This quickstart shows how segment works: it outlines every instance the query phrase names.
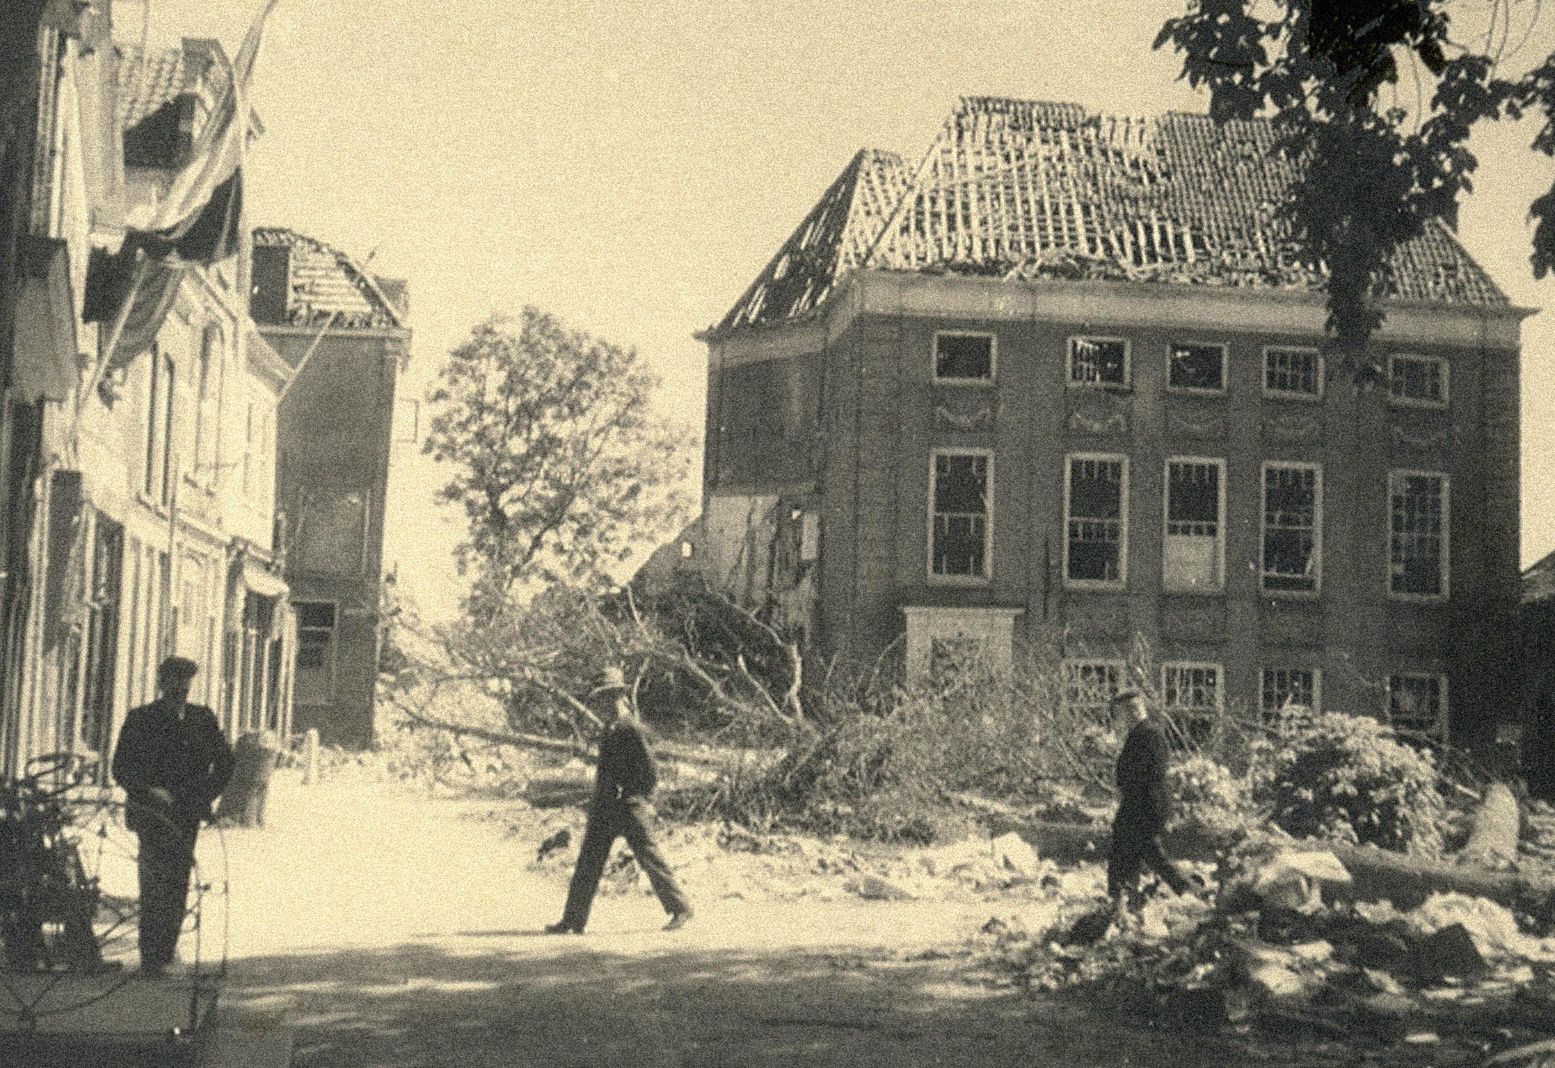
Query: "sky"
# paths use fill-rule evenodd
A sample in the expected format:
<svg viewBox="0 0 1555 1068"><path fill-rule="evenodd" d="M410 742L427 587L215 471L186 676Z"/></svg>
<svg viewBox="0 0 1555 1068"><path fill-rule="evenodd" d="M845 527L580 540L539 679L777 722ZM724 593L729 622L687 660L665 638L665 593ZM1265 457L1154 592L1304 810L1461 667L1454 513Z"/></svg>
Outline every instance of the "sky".
<svg viewBox="0 0 1555 1068"><path fill-rule="evenodd" d="M707 351L691 334L719 320L860 147L885 148L917 160L961 95L1076 101L1097 110L1142 114L1207 107L1178 77L1179 58L1150 47L1163 20L1182 11L1182 0L875 0L866 7L825 0L683 0L674 4L553 0L281 0L268 25L252 95L266 131L249 155L245 189L251 225L289 226L371 261L373 272L409 279L414 340L401 397L421 397L449 350L488 315L533 304L607 340L637 348L664 383L658 401L666 413L700 427ZM1523 331L1523 564L1555 550L1555 366L1555 279L1533 280L1528 264L1527 205L1549 185L1555 164L1527 150L1535 130L1526 122L1475 135L1481 166L1460 221L1460 238L1516 305L1549 311L1526 320ZM457 591L449 548L462 532L460 517L438 511L432 495L443 477L415 444L403 442L392 457L386 560L399 566L401 588L433 617L451 608ZM185 36L214 36L235 52L259 0L115 0L116 35L163 44ZM1555 51L1555 16L1546 14L1511 65ZM1533 0L1516 0L1515 25L1526 26Z"/></svg>

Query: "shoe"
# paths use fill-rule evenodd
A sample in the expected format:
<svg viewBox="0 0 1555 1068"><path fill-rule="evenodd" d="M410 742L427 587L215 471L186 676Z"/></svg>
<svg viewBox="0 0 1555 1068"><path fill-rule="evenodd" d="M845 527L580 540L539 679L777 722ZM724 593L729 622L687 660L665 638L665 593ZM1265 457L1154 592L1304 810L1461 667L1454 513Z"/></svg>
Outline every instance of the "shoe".
<svg viewBox="0 0 1555 1068"><path fill-rule="evenodd" d="M167 977L167 969L165 965L159 964L149 964L143 963L139 969L137 974L144 979L157 980L163 979Z"/></svg>
<svg viewBox="0 0 1555 1068"><path fill-rule="evenodd" d="M581 928L575 927L564 921L560 921L546 926L543 933L550 934L576 934L580 935L584 932Z"/></svg>
<svg viewBox="0 0 1555 1068"><path fill-rule="evenodd" d="M694 917L694 913L690 908L673 914L663 929L666 931L673 931L681 929L689 923Z"/></svg>

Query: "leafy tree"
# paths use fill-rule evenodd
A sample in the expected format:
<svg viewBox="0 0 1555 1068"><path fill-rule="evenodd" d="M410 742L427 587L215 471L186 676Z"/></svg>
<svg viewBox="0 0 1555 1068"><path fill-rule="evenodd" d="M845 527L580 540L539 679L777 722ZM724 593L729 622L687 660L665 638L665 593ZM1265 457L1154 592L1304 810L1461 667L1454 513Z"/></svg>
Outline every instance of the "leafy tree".
<svg viewBox="0 0 1555 1068"><path fill-rule="evenodd" d="M1154 46L1170 45L1183 55L1183 76L1191 86L1209 88L1212 117L1223 120L1270 116L1281 136L1282 150L1297 162L1302 173L1282 207L1283 216L1305 251L1328 266L1328 327L1331 347L1352 362L1384 318L1378 298L1387 291L1389 256L1434 219L1450 219L1461 196L1470 192L1477 160L1467 145L1472 128L1480 122L1537 112L1544 120L1530 147L1541 155L1555 156L1555 55L1545 57L1519 76L1506 76L1502 68L1526 43L1539 17L1539 5L1515 10L1512 0L1492 0L1487 29L1463 40L1453 15L1466 15L1466 4L1452 0L1189 0L1185 13L1164 23ZM1554 186L1532 204L1534 276L1540 279L1555 266L1555 190ZM1417 96L1411 108L1397 103Z"/></svg>
<svg viewBox="0 0 1555 1068"><path fill-rule="evenodd" d="M468 520L468 539L455 548L460 571L475 578L468 610L488 615L511 598L559 581L595 587L608 583L610 569L673 529L686 510L682 488L691 467L690 435L649 411L649 397L658 384L636 353L571 328L533 307L526 307L517 320L497 315L479 325L451 355L428 399L435 409L423 451L454 469L439 498L460 505Z"/></svg>

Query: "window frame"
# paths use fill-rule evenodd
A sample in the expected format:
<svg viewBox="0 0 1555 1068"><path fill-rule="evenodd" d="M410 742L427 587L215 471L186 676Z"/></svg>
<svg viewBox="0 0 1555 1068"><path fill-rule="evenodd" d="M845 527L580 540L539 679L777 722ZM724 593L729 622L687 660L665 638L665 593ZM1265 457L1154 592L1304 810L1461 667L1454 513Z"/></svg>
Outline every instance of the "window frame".
<svg viewBox="0 0 1555 1068"><path fill-rule="evenodd" d="M1062 690L1060 701L1065 715L1069 715L1075 708L1070 701L1071 676L1084 668L1100 668L1113 672L1118 686L1125 685L1127 678L1127 662L1120 658L1076 657L1065 657L1060 662ZM1097 719L1099 723L1104 723L1107 717L1112 697L1118 692L1115 688L1107 697L1103 707L1103 715Z"/></svg>
<svg viewBox="0 0 1555 1068"><path fill-rule="evenodd" d="M1445 357L1429 354L1406 351L1389 353L1387 359L1387 402L1389 406L1430 410L1446 410L1450 407L1451 393L1451 363ZM1401 359L1436 364L1441 374L1441 399L1408 397L1396 395L1393 391L1395 362Z"/></svg>
<svg viewBox="0 0 1555 1068"><path fill-rule="evenodd" d="M1227 466L1225 458L1183 455L1165 457L1163 461L1162 504L1162 563L1161 586L1163 593L1190 595L1222 595L1226 587L1226 556ZM1218 492L1216 569L1217 579L1213 587L1195 588L1181 588L1168 585L1167 579L1165 546L1170 520L1170 469L1175 464L1208 464L1218 469L1217 488Z"/></svg>
<svg viewBox="0 0 1555 1068"><path fill-rule="evenodd" d="M1164 712L1179 719L1179 726L1188 734L1188 724L1181 721L1187 711L1184 706L1175 706L1168 703L1167 695L1169 690L1168 675L1171 670L1193 670L1212 669L1215 673L1216 684L1215 691L1216 703L1211 711L1218 721L1224 721L1226 704L1226 673L1224 664L1220 662L1185 660L1171 660L1161 662L1160 679L1161 706ZM1194 709L1193 714L1199 714L1199 710Z"/></svg>
<svg viewBox="0 0 1555 1068"><path fill-rule="evenodd" d="M1411 733L1420 734L1438 741L1445 741L1449 736L1450 708L1449 680L1446 671L1416 670L1389 671L1385 681L1383 699L1383 721L1391 728L1398 729L1394 721L1392 705L1395 679L1411 679L1434 680L1438 683L1438 727L1436 732L1420 731L1406 727Z"/></svg>
<svg viewBox="0 0 1555 1068"><path fill-rule="evenodd" d="M995 491L995 462L994 449L987 447L935 446L930 449L928 472L925 573L928 581L934 584L957 586L986 586L993 580L994 522L996 504ZM987 461L985 494L986 498L983 572L980 576L943 574L935 572L935 532L936 520L935 499L937 483L937 461L940 456L965 456L982 457Z"/></svg>
<svg viewBox="0 0 1555 1068"><path fill-rule="evenodd" d="M1213 342L1188 339L1167 342L1165 380L1167 392L1180 395L1201 396L1225 396L1228 391L1229 361L1229 344L1224 342ZM1220 386L1213 388L1174 385L1172 381L1173 355L1176 347L1214 348L1220 351Z"/></svg>
<svg viewBox="0 0 1555 1068"><path fill-rule="evenodd" d="M1066 388L1081 389L1095 389L1117 391L1128 391L1132 389L1132 344L1130 339L1117 336L1089 334L1076 334L1067 337L1065 345L1065 362ZM1075 380L1074 375L1075 344L1080 341L1103 342L1117 342L1123 345L1123 379L1121 383Z"/></svg>
<svg viewBox="0 0 1555 1068"><path fill-rule="evenodd" d="M1308 403L1321 403L1325 394L1325 360L1320 347L1290 344L1267 344L1261 347L1260 366L1260 379L1263 396L1267 399ZM1269 381L1269 357L1272 352L1298 352L1311 354L1315 361L1315 393L1310 393L1272 387Z"/></svg>
<svg viewBox="0 0 1555 1068"><path fill-rule="evenodd" d="M324 627L303 625L301 607L324 604L331 606L333 623L328 629L329 635L327 672L326 699L318 702L311 702L296 698L297 703L306 707L325 707L335 703L338 662L338 651L341 622L340 602L326 599L311 600L293 600L290 605L296 621L297 649L293 659L302 650L304 633L323 631ZM295 677L302 669L301 664L294 664L293 690L295 695Z"/></svg>
<svg viewBox="0 0 1555 1068"><path fill-rule="evenodd" d="M930 348L930 370L932 380L937 384L982 387L989 387L996 384L998 371L998 348L997 335L989 331L963 330L936 330L933 335ZM989 342L989 374L985 377L973 377L943 376L938 373L938 364L939 342L942 337L966 337L987 338Z"/></svg>
<svg viewBox="0 0 1555 1068"><path fill-rule="evenodd" d="M1064 586L1071 589L1116 591L1127 589L1130 524L1129 519L1130 497L1130 472L1129 455L1121 453L1078 452L1065 454L1062 472L1063 483L1062 538L1062 573ZM1120 466L1120 522L1118 578L1114 580L1076 579L1070 576L1070 542L1069 529L1071 517L1072 468L1075 461L1097 461L1118 462Z"/></svg>
<svg viewBox="0 0 1555 1068"><path fill-rule="evenodd" d="M1261 596L1316 599L1322 595L1324 566L1324 475L1322 462L1289 460L1263 460L1259 467L1258 589ZM1313 587L1309 590L1295 589L1271 589L1264 584L1268 574L1266 561L1267 501L1267 473L1272 468L1310 469L1314 474L1313 554L1315 562Z"/></svg>
<svg viewBox="0 0 1555 1068"><path fill-rule="evenodd" d="M1266 678L1270 673L1282 671L1286 672L1303 671L1312 675L1312 699L1311 710L1315 715L1321 715L1323 707L1322 667L1288 663L1282 664L1265 663L1260 666L1258 704L1260 718L1266 721L1278 709L1271 711L1265 707L1263 699L1267 688Z"/></svg>
<svg viewBox="0 0 1555 1068"><path fill-rule="evenodd" d="M1388 470L1386 482L1386 539L1384 590L1389 599L1400 602L1420 604L1443 604L1451 597L1451 477L1449 472L1419 469L1397 468ZM1441 485L1441 521L1439 563L1441 580L1439 593L1425 594L1395 591L1393 587L1393 501L1395 479L1411 477L1439 478Z"/></svg>

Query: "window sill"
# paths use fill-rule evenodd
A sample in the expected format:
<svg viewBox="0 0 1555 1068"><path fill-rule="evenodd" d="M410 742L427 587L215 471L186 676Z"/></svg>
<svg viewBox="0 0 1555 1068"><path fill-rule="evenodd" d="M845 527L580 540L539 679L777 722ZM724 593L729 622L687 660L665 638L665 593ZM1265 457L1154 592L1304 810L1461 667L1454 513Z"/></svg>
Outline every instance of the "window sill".
<svg viewBox="0 0 1555 1068"><path fill-rule="evenodd" d="M1215 588L1183 588L1168 586L1164 582L1160 590L1163 596L1207 599L1212 598L1224 598L1226 592L1223 586Z"/></svg>
<svg viewBox="0 0 1555 1068"><path fill-rule="evenodd" d="M944 575L929 573L926 580L933 586L974 588L991 586L992 582L992 576L968 576Z"/></svg>
<svg viewBox="0 0 1555 1068"><path fill-rule="evenodd" d="M1169 395L1191 397L1207 399L1224 399L1227 395L1227 391L1224 387L1216 388L1184 387L1167 385L1166 391Z"/></svg>
<svg viewBox="0 0 1555 1068"><path fill-rule="evenodd" d="M1112 593L1127 592L1127 580L1111 581L1077 580L1065 578L1063 582L1064 589L1075 592L1090 593Z"/></svg>
<svg viewBox="0 0 1555 1068"><path fill-rule="evenodd" d="M1389 395L1386 399L1387 407L1415 411L1432 411L1447 412L1450 407L1450 400L1437 401L1393 396Z"/></svg>
<svg viewBox="0 0 1555 1068"><path fill-rule="evenodd" d="M935 376L932 381L935 386L964 387L987 389L995 388L998 384L997 380L991 376L986 378L952 378Z"/></svg>
<svg viewBox="0 0 1555 1068"><path fill-rule="evenodd" d="M1071 380L1067 383L1067 388L1075 390L1106 392L1120 394L1131 394L1135 391L1131 385L1123 384L1077 381Z"/></svg>
<svg viewBox="0 0 1555 1068"><path fill-rule="evenodd" d="M1322 599L1322 589L1306 590L1272 590L1260 586L1259 595L1267 601L1274 601L1287 600L1308 603L1316 602Z"/></svg>
<svg viewBox="0 0 1555 1068"><path fill-rule="evenodd" d="M1448 604L1451 598L1450 591L1442 594L1426 595L1401 593L1389 590L1387 594L1387 600L1391 603L1416 606L1444 606Z"/></svg>
<svg viewBox="0 0 1555 1068"><path fill-rule="evenodd" d="M1267 401L1290 402L1302 404L1321 404L1324 399L1323 393L1311 394L1281 391L1264 388L1263 393L1263 399Z"/></svg>
<svg viewBox="0 0 1555 1068"><path fill-rule="evenodd" d="M170 513L167 505L162 503L143 491L138 490L135 495L138 502L164 519L169 517Z"/></svg>

